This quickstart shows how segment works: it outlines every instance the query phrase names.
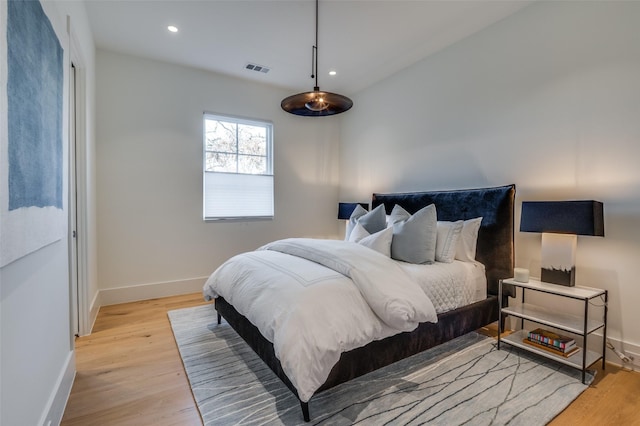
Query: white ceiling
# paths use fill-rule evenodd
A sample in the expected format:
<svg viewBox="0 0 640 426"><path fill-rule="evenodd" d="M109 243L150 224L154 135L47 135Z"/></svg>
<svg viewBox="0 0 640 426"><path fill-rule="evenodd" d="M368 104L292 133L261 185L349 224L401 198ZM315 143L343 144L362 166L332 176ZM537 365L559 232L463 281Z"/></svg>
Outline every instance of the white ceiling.
<svg viewBox="0 0 640 426"><path fill-rule="evenodd" d="M147 58L190 66L282 87L298 92L311 90L315 84L311 78L311 56L315 35L315 2L311 0L142 0L127 1L110 0L86 0L86 7L97 47ZM322 90L350 95L512 14L532 2L523 0L321 0L319 4L319 84ZM246 70L246 63L254 63L271 68L267 74ZM176 25L180 31L174 34L167 30L168 25ZM327 74L332 68L339 74L332 77Z"/></svg>

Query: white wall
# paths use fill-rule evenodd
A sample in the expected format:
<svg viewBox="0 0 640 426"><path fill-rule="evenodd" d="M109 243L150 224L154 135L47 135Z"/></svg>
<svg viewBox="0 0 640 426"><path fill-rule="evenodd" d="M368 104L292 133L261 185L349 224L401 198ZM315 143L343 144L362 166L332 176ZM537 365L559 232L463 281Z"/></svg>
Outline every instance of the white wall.
<svg viewBox="0 0 640 426"><path fill-rule="evenodd" d="M46 424L50 420L56 425L61 418L71 386L75 367L70 315L70 300L68 242L65 238L22 258L0 269L0 373L2 377L0 400L0 424L9 426ZM46 1L43 6L61 40L64 49L68 51L67 14L71 17L72 27L80 43L79 47L85 60L88 92L92 96L93 72L93 43L83 3ZM92 97L87 102L87 144L92 145ZM88 175L93 174L93 165L87 164ZM1 2L0 7L6 8L6 2ZM65 183L69 176L65 172ZM95 257L90 261L95 265ZM65 153L68 147L65 140ZM2 32L7 32L3 25Z"/></svg>
<svg viewBox="0 0 640 426"><path fill-rule="evenodd" d="M337 220L339 117L314 118L296 117L281 111L280 100L292 93L270 87L189 68L98 50L97 59L97 164L99 285L101 304L108 304L201 290L205 278L224 261L237 253L250 250L275 239L296 236L336 236ZM202 118L205 111L269 120L274 123L275 218L271 221L205 223L202 219Z"/></svg>
<svg viewBox="0 0 640 426"><path fill-rule="evenodd" d="M342 125L340 199L367 200L372 192L465 188L517 183L517 223L521 200L552 199L596 199L605 202L605 238L585 237L578 238L577 283L610 290L609 335L616 341L624 341L624 350L638 351L640 343L640 289L635 268L640 257L640 83L640 2L539 2L354 96L354 107ZM516 266L530 268L535 275L540 266L540 235L516 232Z"/></svg>

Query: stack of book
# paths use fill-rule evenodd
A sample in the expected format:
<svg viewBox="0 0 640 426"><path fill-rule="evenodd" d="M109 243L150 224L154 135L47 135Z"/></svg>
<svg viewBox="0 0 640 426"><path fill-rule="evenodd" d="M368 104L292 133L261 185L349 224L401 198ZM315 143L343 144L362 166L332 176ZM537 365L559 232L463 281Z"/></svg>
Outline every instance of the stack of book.
<svg viewBox="0 0 640 426"><path fill-rule="evenodd" d="M576 353L580 349L573 338L561 335L541 328L536 329L528 332L527 338L523 339L523 342L533 346L561 356L568 357Z"/></svg>

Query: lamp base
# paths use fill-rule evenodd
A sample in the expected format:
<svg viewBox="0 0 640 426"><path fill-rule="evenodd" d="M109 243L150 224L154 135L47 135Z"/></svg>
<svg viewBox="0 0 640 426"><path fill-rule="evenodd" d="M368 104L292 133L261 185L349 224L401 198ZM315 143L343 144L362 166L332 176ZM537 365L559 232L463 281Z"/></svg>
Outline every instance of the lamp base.
<svg viewBox="0 0 640 426"><path fill-rule="evenodd" d="M569 271L559 270L553 269L549 269L541 268L541 282L556 284L571 287L575 286L575 266Z"/></svg>
<svg viewBox="0 0 640 426"><path fill-rule="evenodd" d="M541 261L541 281L556 284L567 286L575 286L575 254L577 243L577 236L570 234L561 234L543 233L542 238Z"/></svg>

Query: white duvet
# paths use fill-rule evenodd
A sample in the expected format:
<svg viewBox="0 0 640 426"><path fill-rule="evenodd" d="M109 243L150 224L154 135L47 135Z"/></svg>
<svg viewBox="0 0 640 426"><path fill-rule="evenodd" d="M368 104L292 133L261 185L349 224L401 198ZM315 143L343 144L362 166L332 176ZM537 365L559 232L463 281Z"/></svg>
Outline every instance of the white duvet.
<svg viewBox="0 0 640 426"><path fill-rule="evenodd" d="M323 383L342 353L403 331L412 331L421 322L437 322L437 316L433 305L421 287L400 268L397 262L373 250L355 243L331 240L289 239L271 243L256 251L235 256L217 269L205 283L204 294L207 299L223 296L241 314L251 321L272 344L285 373L297 390L301 400L306 402Z"/></svg>

